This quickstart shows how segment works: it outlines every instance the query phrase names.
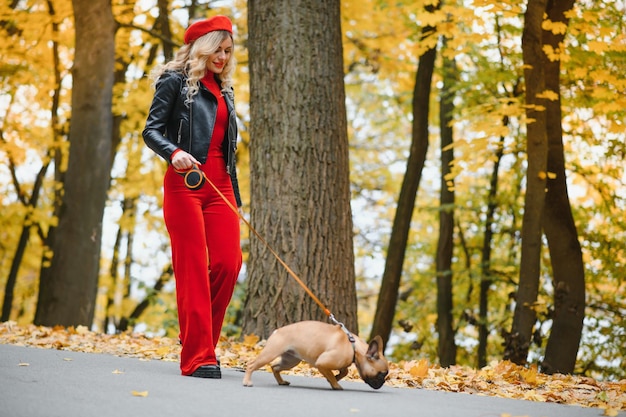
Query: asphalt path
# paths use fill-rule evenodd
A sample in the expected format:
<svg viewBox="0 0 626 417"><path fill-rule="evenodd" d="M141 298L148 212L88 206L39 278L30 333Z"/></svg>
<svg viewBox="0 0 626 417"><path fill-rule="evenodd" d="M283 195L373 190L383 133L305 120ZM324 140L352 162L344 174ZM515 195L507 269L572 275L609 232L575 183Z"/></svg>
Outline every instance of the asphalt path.
<svg viewBox="0 0 626 417"><path fill-rule="evenodd" d="M270 372L258 371L253 374L254 387L242 387L243 372L235 369L222 368L222 380L213 380L180 376L178 363L153 360L149 361L105 354L83 353L0 344L0 417L126 417L159 417L164 416L187 417L201 416L274 417L344 416L359 417L417 416L438 417L500 417L507 414L513 417L595 417L604 414L601 409L417 389L384 387L375 391L362 382L341 381L344 391L333 391L324 378L287 375L285 379L291 382L291 386L278 386ZM623 411L619 416L626 417Z"/></svg>

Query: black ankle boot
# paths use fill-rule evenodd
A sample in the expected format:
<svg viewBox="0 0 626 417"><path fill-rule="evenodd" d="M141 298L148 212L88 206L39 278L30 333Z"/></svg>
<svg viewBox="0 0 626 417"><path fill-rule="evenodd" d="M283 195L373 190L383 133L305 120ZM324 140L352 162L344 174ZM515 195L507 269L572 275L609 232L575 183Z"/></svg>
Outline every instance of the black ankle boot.
<svg viewBox="0 0 626 417"><path fill-rule="evenodd" d="M202 365L194 371L191 375L193 377L206 378L217 379L221 379L221 368L217 365Z"/></svg>

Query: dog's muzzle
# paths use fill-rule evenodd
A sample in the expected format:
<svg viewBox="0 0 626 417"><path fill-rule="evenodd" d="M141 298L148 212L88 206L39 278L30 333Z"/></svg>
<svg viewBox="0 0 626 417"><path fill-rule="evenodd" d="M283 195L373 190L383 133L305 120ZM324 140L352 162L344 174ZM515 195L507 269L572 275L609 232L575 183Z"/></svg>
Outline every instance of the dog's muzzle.
<svg viewBox="0 0 626 417"><path fill-rule="evenodd" d="M374 389L379 389L384 383L385 382L388 371L384 372L382 372L378 373L375 377L371 377L366 379L364 379L367 384Z"/></svg>

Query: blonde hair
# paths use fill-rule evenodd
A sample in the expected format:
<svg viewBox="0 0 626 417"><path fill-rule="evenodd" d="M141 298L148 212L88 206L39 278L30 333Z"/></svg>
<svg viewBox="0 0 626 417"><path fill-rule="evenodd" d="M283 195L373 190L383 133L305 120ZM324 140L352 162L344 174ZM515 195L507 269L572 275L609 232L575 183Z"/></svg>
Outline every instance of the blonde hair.
<svg viewBox="0 0 626 417"><path fill-rule="evenodd" d="M198 93L200 86L200 80L206 75L208 56L216 51L224 40L229 38L233 40L232 35L227 31L212 31L200 37L191 43L183 45L177 52L172 60L165 64L157 67L151 72L150 77L155 83L163 73L167 71L176 71L181 73L186 76L187 94L186 103L192 102L194 96ZM221 83L222 93L229 95L232 99L232 79L236 65L236 60L233 52L230 57L222 72L216 75Z"/></svg>

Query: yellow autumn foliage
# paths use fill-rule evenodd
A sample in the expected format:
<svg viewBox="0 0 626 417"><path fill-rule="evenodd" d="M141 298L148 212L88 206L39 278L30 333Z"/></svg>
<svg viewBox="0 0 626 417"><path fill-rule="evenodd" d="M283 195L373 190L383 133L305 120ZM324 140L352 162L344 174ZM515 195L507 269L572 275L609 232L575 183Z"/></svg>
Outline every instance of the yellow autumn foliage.
<svg viewBox="0 0 626 417"><path fill-rule="evenodd" d="M507 297L511 287L501 283L515 281L518 270L516 236L520 226L524 139L525 113L521 51L524 2L483 0L446 4L437 12L424 10L433 0L394 2L374 0L346 0L341 3L346 94L351 110L348 126L354 199L361 198L363 211L354 214L371 220L372 225L356 224L355 251L359 257L362 311L361 322L369 325L380 272L373 271L369 259L382 260L405 166L412 125L412 98L418 59L427 48L440 45L441 36L447 37L446 58L455 59L459 73L454 121L456 159L447 183L453 180L458 202L458 231L463 231L470 251L467 261L461 255L454 269L464 286L454 298L461 300L478 274L474 250L481 245L479 228L486 204L487 175L496 160L495 151L502 148L505 157L498 194L498 242L492 262L500 280L493 292L495 322L506 322ZM63 191L52 170L66 171L67 157L56 158L43 183L44 194L35 208L23 205L33 188L34 172L50 159L50 149L66 157L70 146L67 136L71 115L73 36L72 4L70 0L30 1L0 3L0 20L20 31L3 31L0 46L0 158L0 183L2 207L0 218L0 295L3 291L22 227L32 227L25 257L21 264L11 317L26 325L33 319L37 295L39 270L51 253L39 240L59 221L53 215L54 193ZM562 99L568 181L585 260L590 303L611 312L624 310L623 272L626 259L624 214L624 146L626 100L624 12L616 2L580 4L566 14L571 18L565 41L556 50L545 47L543 52L562 66L562 90L542 93L546 100ZM107 230L140 233L146 231L165 235L159 205L164 165L147 155L140 135L153 90L146 76L152 46L158 51L161 40L151 35L156 15L155 4L126 2L114 4L115 19L121 24L116 35L117 70L129 64L124 79L115 86L112 113L120 118L121 140L114 165L109 204L111 211L118 210L123 199L138 199L138 216L115 215ZM422 290L419 307L402 306L399 315L407 315L425 335L435 322L431 265L436 232L436 194L440 182L437 173L438 95L442 77L438 58L433 81L430 118L431 138L427 175L422 179L408 247L404 285ZM242 142L238 157L243 174L239 178L247 207L249 185L247 145L251 141L248 128L249 84L245 39L247 35L245 1L238 0L220 11L235 16L238 63L236 97L242 123ZM141 299L136 293L106 312L106 294L115 284L104 271L97 321L99 326L108 313L116 317L128 314ZM164 292L141 319L150 328L162 328L174 303L171 292ZM429 358L409 368L427 382L437 353L428 339L421 353ZM133 259L133 266L144 268L168 256L166 244L141 259ZM171 21L174 42L180 42L186 21L175 17ZM566 30L562 24L545 20L542 27L558 35ZM104 242L103 270L110 265L111 242ZM419 35L426 24L435 27L433 35L420 42ZM586 341L582 350L600 358L593 341ZM604 363L626 355L619 351L619 339L611 339L618 348ZM462 363L472 363L474 351L462 352ZM57 113L52 114L52 97L59 88ZM184 5L171 3L177 17L184 13ZM446 387L459 389L459 382L445 379ZM496 342L490 348L491 358L500 355ZM250 348L258 343L252 336L244 342ZM141 251L153 242L137 240ZM553 179L554 172L541 172L543 179ZM540 313L551 307L542 299ZM155 280L154 272L140 280ZM58 48L58 56L53 56L53 44ZM474 299L465 306L472 311ZM536 391L528 395L549 395ZM590 311L592 318L602 313Z"/></svg>

